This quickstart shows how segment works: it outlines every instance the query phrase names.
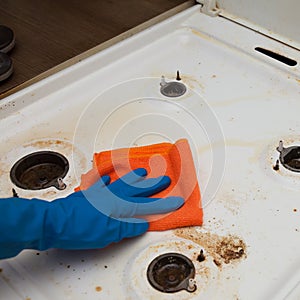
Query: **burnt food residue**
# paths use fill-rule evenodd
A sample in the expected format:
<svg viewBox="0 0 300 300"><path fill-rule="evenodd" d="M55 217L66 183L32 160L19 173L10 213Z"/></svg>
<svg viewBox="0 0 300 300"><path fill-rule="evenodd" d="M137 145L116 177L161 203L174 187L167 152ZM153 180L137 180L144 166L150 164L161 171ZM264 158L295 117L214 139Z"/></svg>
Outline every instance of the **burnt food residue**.
<svg viewBox="0 0 300 300"><path fill-rule="evenodd" d="M216 266L220 267L224 264L229 264L242 258L246 258L246 245L240 237L232 235L225 236L221 236L208 232L198 232L195 228L191 227L180 229L174 231L175 235L182 238L190 240L200 245L204 248L206 253L211 256ZM202 249L199 255L196 260L201 261L202 258L203 260L204 252Z"/></svg>

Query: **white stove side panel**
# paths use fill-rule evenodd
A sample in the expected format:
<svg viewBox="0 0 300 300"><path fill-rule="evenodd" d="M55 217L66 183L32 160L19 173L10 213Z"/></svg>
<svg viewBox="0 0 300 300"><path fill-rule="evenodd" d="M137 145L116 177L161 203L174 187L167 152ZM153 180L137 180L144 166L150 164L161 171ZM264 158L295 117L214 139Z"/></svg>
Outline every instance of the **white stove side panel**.
<svg viewBox="0 0 300 300"><path fill-rule="evenodd" d="M217 0L218 5L222 10L222 14L231 14L238 21L255 27L264 31L269 35L273 36L287 43L296 47L299 47L300 43L300 33L299 35L300 21L299 15L300 7L300 1L296 0L271 0L273 1L267 0Z"/></svg>

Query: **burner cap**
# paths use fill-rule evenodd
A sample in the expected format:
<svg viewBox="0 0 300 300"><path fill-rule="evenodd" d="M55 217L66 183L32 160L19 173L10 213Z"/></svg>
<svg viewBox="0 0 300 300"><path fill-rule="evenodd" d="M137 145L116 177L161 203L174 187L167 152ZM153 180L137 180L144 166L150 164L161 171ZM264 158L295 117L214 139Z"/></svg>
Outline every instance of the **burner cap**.
<svg viewBox="0 0 300 300"><path fill-rule="evenodd" d="M6 26L2 25L0 25L0 50L2 53L6 53L8 52L14 47L15 43L15 39L13 30Z"/></svg>
<svg viewBox="0 0 300 300"><path fill-rule="evenodd" d="M169 293L177 292L184 289L189 292L193 292L197 289L194 279L195 273L195 269L193 264L191 260L185 256L177 253L166 253L155 258L150 264L147 271L147 277L150 284L156 289L162 292Z"/></svg>
<svg viewBox="0 0 300 300"><path fill-rule="evenodd" d="M285 148L283 147L283 143L284 142L280 141L277 150L280 154L279 159L282 165L287 169L294 172L300 172L300 146L293 146Z"/></svg>
<svg viewBox="0 0 300 300"><path fill-rule="evenodd" d="M177 81L166 82L164 77L163 75L161 81L160 86L161 86L160 90L161 94L162 94L167 97L179 97L185 94L187 89L186 90L186 86L182 83Z"/></svg>
<svg viewBox="0 0 300 300"><path fill-rule="evenodd" d="M53 186L60 190L64 189L66 186L61 179L65 177L69 169L69 165L67 159L62 155L56 152L48 151L40 151L38 152L32 153L22 158L14 164L12 168L10 173L10 177L13 183L17 186L24 189L29 190L38 190L47 188Z"/></svg>
<svg viewBox="0 0 300 300"><path fill-rule="evenodd" d="M13 70L12 60L10 58L7 54L0 52L0 81L2 81L6 79L12 74Z"/></svg>

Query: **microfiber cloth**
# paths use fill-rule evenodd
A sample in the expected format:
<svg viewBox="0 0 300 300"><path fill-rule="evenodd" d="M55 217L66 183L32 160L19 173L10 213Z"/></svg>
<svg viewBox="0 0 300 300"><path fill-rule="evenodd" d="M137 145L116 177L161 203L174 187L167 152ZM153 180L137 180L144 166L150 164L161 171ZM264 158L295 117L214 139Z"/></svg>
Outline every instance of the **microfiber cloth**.
<svg viewBox="0 0 300 300"><path fill-rule="evenodd" d="M174 143L162 143L136 147L116 149L93 154L93 168L81 177L81 183L79 187L75 189L77 191L86 189L95 183L100 178L98 176L109 175L112 182L136 168L145 168L148 173L147 177L157 177L165 174L171 178L171 183L168 188L154 195L154 198L172 196L180 196L184 198L185 202L183 206L174 212L158 216L152 216L146 217L150 224L148 231L160 231L188 226L202 225L203 221L203 212L201 202L201 197L193 160L191 151L187 139L181 139Z"/></svg>

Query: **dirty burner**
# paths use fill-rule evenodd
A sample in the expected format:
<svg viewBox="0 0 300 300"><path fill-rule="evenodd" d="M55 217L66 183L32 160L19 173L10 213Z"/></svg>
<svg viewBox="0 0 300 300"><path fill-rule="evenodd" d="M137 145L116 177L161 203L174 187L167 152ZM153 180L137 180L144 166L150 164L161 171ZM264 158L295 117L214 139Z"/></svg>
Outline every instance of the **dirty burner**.
<svg viewBox="0 0 300 300"><path fill-rule="evenodd" d="M179 74L179 71L177 71L177 75L176 79L177 81L175 81L166 82L164 76L162 76L160 84L161 88L160 89L161 94L162 94L167 97L179 97L185 94L187 90L185 85L183 83L179 82L177 82L182 79L180 78Z"/></svg>
<svg viewBox="0 0 300 300"><path fill-rule="evenodd" d="M285 148L283 147L283 143L284 142L280 141L277 150L280 154L279 159L282 165L287 169L294 172L300 172L300 146L293 146Z"/></svg>
<svg viewBox="0 0 300 300"><path fill-rule="evenodd" d="M150 264L147 271L147 276L148 280L153 287L161 292L170 293L176 292L184 289L189 292L194 292L197 287L194 279L195 273L195 269L193 264L191 260L185 256L177 253L166 253L155 258Z"/></svg>
<svg viewBox="0 0 300 300"><path fill-rule="evenodd" d="M69 164L67 160L64 156L59 153L50 151L41 151L32 153L22 158L15 163L11 170L10 175L11 181L17 186L23 189L30 190L35 190L44 189L53 186L60 190L65 189L66 186L62 179L67 173L69 169Z"/></svg>

